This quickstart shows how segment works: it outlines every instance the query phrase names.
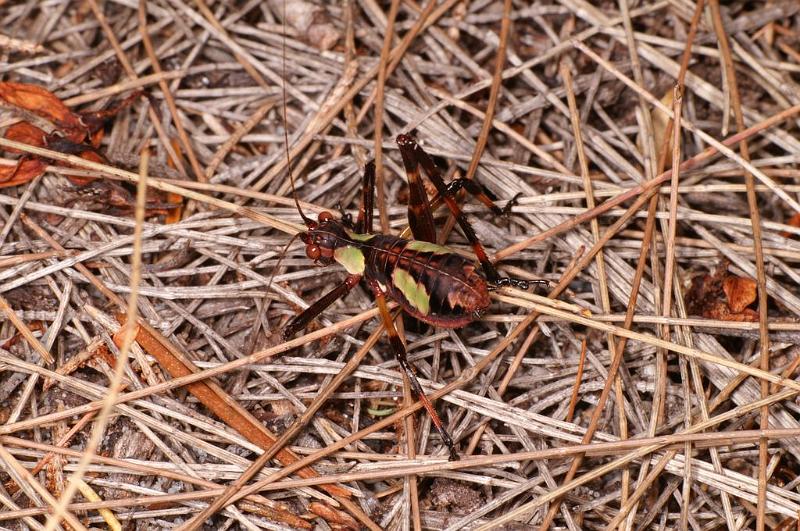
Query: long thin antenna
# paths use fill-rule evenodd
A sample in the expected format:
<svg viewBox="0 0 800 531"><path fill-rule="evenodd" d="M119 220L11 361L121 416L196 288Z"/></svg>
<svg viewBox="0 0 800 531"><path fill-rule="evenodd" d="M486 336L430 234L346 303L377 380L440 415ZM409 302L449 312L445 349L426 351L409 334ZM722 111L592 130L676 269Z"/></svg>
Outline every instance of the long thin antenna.
<svg viewBox="0 0 800 531"><path fill-rule="evenodd" d="M304 233L298 233L293 236L285 246L281 252L270 276L265 291L269 291L279 267L287 252L289 248L296 239Z"/></svg>
<svg viewBox="0 0 800 531"><path fill-rule="evenodd" d="M285 144L285 152L287 165L287 169L290 179L294 201L303 221L306 226L311 226L314 222L303 213L297 195L294 176L293 174L289 146L287 107L287 94L286 85L288 81L286 62L287 51L286 38L286 32L287 28L286 23L287 17L286 0L283 4L282 23L282 94L283 101L282 110Z"/></svg>

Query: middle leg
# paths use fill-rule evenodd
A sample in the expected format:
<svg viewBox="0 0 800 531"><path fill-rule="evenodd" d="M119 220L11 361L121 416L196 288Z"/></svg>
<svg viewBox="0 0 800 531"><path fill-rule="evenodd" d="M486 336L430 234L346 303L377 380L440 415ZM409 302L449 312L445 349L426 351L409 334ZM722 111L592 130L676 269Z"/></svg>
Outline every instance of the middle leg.
<svg viewBox="0 0 800 531"><path fill-rule="evenodd" d="M435 427L449 451L449 457L450 461L459 459L454 443L444 426L438 414L424 392L417 378L414 370L407 359L405 347L399 336L393 320L387 306L384 293L374 280L369 282L374 295L395 356L401 369L407 377L414 395L422 404L430 416Z"/></svg>

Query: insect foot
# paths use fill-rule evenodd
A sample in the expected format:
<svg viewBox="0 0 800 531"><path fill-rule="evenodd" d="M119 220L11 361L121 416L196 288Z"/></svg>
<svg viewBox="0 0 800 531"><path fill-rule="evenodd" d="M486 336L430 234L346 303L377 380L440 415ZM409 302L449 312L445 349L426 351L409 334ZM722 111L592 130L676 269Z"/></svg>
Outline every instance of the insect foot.
<svg viewBox="0 0 800 531"><path fill-rule="evenodd" d="M457 461L461 459L458 453L455 448L455 445L452 439L446 430L441 430L440 434L442 437L443 441L449 450L449 454L448 461Z"/></svg>
<svg viewBox="0 0 800 531"><path fill-rule="evenodd" d="M401 146L415 146L416 142L413 136L408 134L399 134L396 138L396 143Z"/></svg>
<svg viewBox="0 0 800 531"><path fill-rule="evenodd" d="M509 286L517 288L522 290L526 290L533 284L549 285L549 281L545 280L529 280L517 279L509 277L498 277L487 287L493 291L503 287Z"/></svg>
<svg viewBox="0 0 800 531"><path fill-rule="evenodd" d="M518 205L518 200L523 194L522 192L518 192L511 200L509 200L502 210L502 215L508 217L512 214L512 208Z"/></svg>
<svg viewBox="0 0 800 531"><path fill-rule="evenodd" d="M510 286L515 287L522 290L527 290L530 284L525 280L520 279L516 279L509 277L498 277L494 282L492 288L497 289L503 287Z"/></svg>

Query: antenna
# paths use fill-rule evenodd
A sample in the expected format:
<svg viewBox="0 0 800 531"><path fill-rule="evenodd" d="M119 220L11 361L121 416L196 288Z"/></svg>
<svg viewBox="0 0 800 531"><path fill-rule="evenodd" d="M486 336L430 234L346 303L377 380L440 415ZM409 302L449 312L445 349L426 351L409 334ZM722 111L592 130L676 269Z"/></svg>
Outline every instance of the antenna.
<svg viewBox="0 0 800 531"><path fill-rule="evenodd" d="M304 233L298 233L293 236L286 245L281 252L275 265L269 278L265 291L269 292L274 279L280 266L280 265L293 242Z"/></svg>
<svg viewBox="0 0 800 531"><path fill-rule="evenodd" d="M287 17L286 0L283 4L282 23L282 96L283 101L282 108L282 117L284 130L285 150L287 169L290 179L294 201L303 221L306 226L310 227L316 223L313 220L307 217L301 209L296 190L295 181L293 174L289 146L287 108L287 93L286 86L287 82L286 53L287 49L286 42L286 31L287 27L286 22Z"/></svg>

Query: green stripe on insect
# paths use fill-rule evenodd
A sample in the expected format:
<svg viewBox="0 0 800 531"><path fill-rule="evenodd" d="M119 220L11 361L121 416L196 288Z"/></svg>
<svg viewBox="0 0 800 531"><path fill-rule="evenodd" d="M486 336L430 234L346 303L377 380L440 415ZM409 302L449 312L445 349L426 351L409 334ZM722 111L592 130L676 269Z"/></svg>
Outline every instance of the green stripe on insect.
<svg viewBox="0 0 800 531"><path fill-rule="evenodd" d="M339 247L334 250L334 260L341 265L351 274L363 275L365 270L365 258L363 252L357 248L349 245L347 246Z"/></svg>
<svg viewBox="0 0 800 531"><path fill-rule="evenodd" d="M353 240L359 242L367 242L374 238L376 234L361 234L350 231L347 231L348 236Z"/></svg>
<svg viewBox="0 0 800 531"><path fill-rule="evenodd" d="M406 249L409 250L421 252L428 252L436 254L450 254L454 252L450 249L436 244L421 240L412 240L406 245Z"/></svg>
<svg viewBox="0 0 800 531"><path fill-rule="evenodd" d="M416 309L421 315L427 315L430 310L430 297L424 285L418 282L404 269L397 267L392 274L392 281L395 288L402 293L410 305Z"/></svg>

